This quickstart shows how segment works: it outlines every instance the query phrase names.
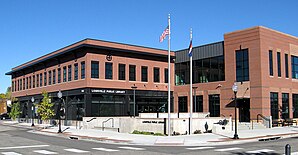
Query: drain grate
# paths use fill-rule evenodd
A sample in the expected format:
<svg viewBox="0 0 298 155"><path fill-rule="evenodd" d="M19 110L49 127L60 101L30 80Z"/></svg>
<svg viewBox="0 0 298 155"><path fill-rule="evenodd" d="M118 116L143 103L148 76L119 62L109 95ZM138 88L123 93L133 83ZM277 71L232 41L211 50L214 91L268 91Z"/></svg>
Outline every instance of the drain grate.
<svg viewBox="0 0 298 155"><path fill-rule="evenodd" d="M258 141L268 141L277 140L281 138L280 136L276 137L270 137L266 138L258 139Z"/></svg>

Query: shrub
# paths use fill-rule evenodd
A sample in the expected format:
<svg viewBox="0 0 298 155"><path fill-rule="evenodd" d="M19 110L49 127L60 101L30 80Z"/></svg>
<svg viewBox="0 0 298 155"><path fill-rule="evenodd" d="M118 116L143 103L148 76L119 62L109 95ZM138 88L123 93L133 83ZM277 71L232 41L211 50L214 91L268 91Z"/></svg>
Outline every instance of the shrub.
<svg viewBox="0 0 298 155"><path fill-rule="evenodd" d="M195 129L194 134L201 134L202 133L201 130L196 130Z"/></svg>

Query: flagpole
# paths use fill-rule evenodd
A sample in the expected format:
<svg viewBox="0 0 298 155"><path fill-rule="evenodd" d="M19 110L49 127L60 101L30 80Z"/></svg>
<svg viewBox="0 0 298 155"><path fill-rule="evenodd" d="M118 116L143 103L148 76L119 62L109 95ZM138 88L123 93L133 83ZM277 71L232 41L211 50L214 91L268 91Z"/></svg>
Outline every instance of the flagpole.
<svg viewBox="0 0 298 155"><path fill-rule="evenodd" d="M168 25L169 29L168 44L168 136L171 136L171 131L170 127L171 127L170 117L171 103L170 105L171 101L170 89L171 81L171 71L170 62L171 64L170 59L170 38L171 34L170 23L170 13L168 16Z"/></svg>
<svg viewBox="0 0 298 155"><path fill-rule="evenodd" d="M193 115L192 117L193 113L193 102L192 87L193 78L192 75L193 72L192 67L193 67L192 64L192 53L190 56L190 118L189 122L190 120L189 125L189 134L192 134L192 128L193 120L192 121L193 117L192 119ZM190 30L190 40L192 43L192 27Z"/></svg>

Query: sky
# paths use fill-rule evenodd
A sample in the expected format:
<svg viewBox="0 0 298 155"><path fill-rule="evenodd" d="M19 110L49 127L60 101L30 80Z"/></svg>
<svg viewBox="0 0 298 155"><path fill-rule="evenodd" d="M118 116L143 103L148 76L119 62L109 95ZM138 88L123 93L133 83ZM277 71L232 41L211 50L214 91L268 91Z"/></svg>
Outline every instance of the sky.
<svg viewBox="0 0 298 155"><path fill-rule="evenodd" d="M259 25L274 29L291 35L298 36L298 22L297 18L298 12L298 0L287 0L283 1L277 0L197 0L41 0L2 0L0 3L0 71L0 93L5 93L7 88L11 85L11 76L4 75L12 68L86 38L90 38L123 43L143 46L163 49L167 49L167 42L159 43L159 37L168 24L167 23L168 14L171 14L171 50L178 50L187 48L189 45L189 32L191 27L193 30L193 46L197 46L223 40L223 34Z"/></svg>

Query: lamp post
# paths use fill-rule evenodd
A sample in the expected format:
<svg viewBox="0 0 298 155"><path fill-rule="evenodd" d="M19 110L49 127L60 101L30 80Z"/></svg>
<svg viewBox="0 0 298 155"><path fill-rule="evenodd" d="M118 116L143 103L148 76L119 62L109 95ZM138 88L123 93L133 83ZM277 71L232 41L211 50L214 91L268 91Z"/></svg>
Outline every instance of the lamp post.
<svg viewBox="0 0 298 155"><path fill-rule="evenodd" d="M135 98L135 91L137 88L137 86L131 86L132 90L133 88L134 96L133 94L134 98L133 96L134 100L134 105L133 114L135 118L135 103L136 105Z"/></svg>
<svg viewBox="0 0 298 155"><path fill-rule="evenodd" d="M62 94L60 90L59 91L57 94L58 98L59 98L58 111L58 116L59 122L58 127L59 125L58 133L62 133L61 128L61 116L60 116L61 102Z"/></svg>
<svg viewBox="0 0 298 155"><path fill-rule="evenodd" d="M197 86L193 86L194 92L194 112L197 112L196 109L197 104L196 99L196 90L198 87Z"/></svg>
<svg viewBox="0 0 298 155"><path fill-rule="evenodd" d="M34 108L34 101L35 101L34 97L31 98L32 106L31 108L32 112L32 124L31 125L32 127L35 126L34 123L34 113L35 115Z"/></svg>
<svg viewBox="0 0 298 155"><path fill-rule="evenodd" d="M232 89L234 93L235 99L235 103L234 101L235 105L235 107L234 105L235 109L235 133L233 139L239 139L237 132L237 95L238 87L236 81L232 87Z"/></svg>

